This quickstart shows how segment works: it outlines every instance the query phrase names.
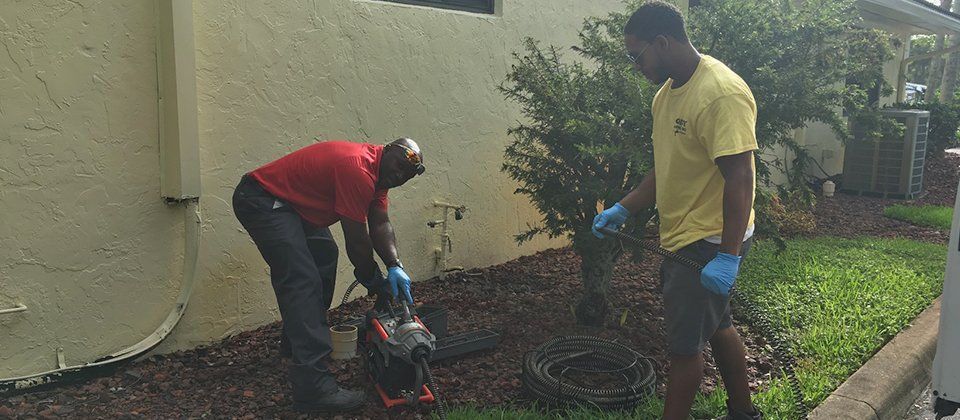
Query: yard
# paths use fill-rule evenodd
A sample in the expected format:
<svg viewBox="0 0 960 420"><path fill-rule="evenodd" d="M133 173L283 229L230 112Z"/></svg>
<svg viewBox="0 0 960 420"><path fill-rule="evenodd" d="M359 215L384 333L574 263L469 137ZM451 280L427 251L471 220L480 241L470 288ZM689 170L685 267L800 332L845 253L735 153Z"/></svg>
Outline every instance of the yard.
<svg viewBox="0 0 960 420"><path fill-rule="evenodd" d="M939 294L944 263L943 248L948 230L921 226L883 216L883 209L897 201L841 195L820 199L815 210L819 233L812 238L790 238L786 252L777 254L772 242L760 241L746 264L740 283L742 289L764 307L776 326L784 330L799 360L798 371L809 407L816 405ZM626 257L618 263L612 284L613 306L618 317L626 311L626 322L611 319L606 329L592 330L576 326L568 306L580 292L578 257L569 249L554 249L462 275L452 275L442 282L434 280L415 285L416 300L449 308L451 333L481 327L498 331L503 336L498 348L436 365L433 371L455 418L492 418L621 417L623 413L607 414L589 411L547 412L533 409L523 393L519 377L522 354L551 337L564 334L593 334L618 340L661 363L660 395L666 359L657 273L660 257L646 254L639 264ZM277 349L279 325L274 323L203 348L152 357L121 368L111 376L0 400L0 417L42 418L65 417L104 418L164 417L300 418L289 410L283 364ZM761 407L773 418L789 417L790 398L777 366L753 329L740 325L748 350L749 373ZM952 155L928 163L927 194L908 205L952 206L960 157ZM338 379L347 386L367 389L371 403L362 411L341 418L407 417L413 414L402 409L385 410L376 399L358 360L335 364ZM718 415L725 399L709 356L702 391L694 415ZM360 312L372 303L362 298L332 312L332 321ZM631 415L641 419L655 416L661 401L654 399Z"/></svg>

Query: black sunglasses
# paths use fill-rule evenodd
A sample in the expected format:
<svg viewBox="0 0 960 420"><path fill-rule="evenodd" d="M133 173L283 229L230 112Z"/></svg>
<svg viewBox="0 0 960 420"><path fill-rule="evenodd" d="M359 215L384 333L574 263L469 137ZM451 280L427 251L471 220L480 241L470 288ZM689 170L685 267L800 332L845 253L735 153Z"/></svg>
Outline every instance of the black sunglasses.
<svg viewBox="0 0 960 420"><path fill-rule="evenodd" d="M633 54L629 52L628 51L626 55L629 60L634 64L639 64L638 61L652 44L648 44L647 46L642 49L639 53Z"/></svg>

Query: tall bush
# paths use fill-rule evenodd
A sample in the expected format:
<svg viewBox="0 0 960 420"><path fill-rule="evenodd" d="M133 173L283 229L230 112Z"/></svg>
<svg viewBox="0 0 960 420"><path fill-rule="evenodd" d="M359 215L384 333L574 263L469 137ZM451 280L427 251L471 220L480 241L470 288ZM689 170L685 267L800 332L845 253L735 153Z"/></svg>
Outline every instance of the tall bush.
<svg viewBox="0 0 960 420"><path fill-rule="evenodd" d="M930 111L930 117L928 125L927 144L927 157L942 157L946 149L960 146L960 137L958 137L958 128L960 128L960 102L955 102L950 104L934 102L920 102L905 104L897 104L893 107L908 109L918 109Z"/></svg>
<svg viewBox="0 0 960 420"><path fill-rule="evenodd" d="M607 293L614 263L622 252L621 243L597 240L590 232L590 225L597 212L624 196L652 166L650 102L657 89L632 70L622 45L622 27L630 13L642 2L632 1L626 11L584 21L574 58L563 57L563 50L528 39L500 90L507 98L519 104L526 119L510 130L513 140L506 150L503 170L521 185L515 192L529 196L543 215L543 221L517 237L520 242L539 234L571 237L574 250L581 256L584 294L575 311L581 324L600 325L608 313ZM697 49L726 63L750 85L758 104L757 138L762 152L784 146L796 156L789 163L765 153L757 153L757 171L762 184L767 184L774 167L787 173L794 188L802 188L810 156L793 139L793 131L813 121L827 123L842 138L849 138L846 124L836 110L845 108L855 115L871 115L876 109L869 102L865 83L845 84L849 81L882 81L881 64L892 55L889 35L862 27L851 0L808 0L795 5L793 0L704 0L688 14L690 36ZM648 222L653 212L642 214L624 227L636 233Z"/></svg>

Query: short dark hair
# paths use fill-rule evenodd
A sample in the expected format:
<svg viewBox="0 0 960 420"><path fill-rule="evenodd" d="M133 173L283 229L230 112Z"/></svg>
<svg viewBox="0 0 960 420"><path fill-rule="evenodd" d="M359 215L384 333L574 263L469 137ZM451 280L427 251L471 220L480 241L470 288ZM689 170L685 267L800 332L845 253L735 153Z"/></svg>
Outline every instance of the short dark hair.
<svg viewBox="0 0 960 420"><path fill-rule="evenodd" d="M659 35L670 36L681 41L687 41L688 37L685 28L685 21L682 13L675 5L659 0L652 0L644 3L632 14L625 26L623 31L625 35L632 35L643 41L651 42Z"/></svg>

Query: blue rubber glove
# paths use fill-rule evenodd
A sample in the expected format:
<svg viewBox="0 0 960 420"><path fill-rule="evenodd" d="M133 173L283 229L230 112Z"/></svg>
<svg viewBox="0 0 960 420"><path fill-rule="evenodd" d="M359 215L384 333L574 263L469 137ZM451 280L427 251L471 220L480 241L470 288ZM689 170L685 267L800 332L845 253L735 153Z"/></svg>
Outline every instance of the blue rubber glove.
<svg viewBox="0 0 960 420"><path fill-rule="evenodd" d="M714 259L709 262L701 272L700 280L702 285L711 292L725 296L728 296L738 274L741 257L721 252L719 252Z"/></svg>
<svg viewBox="0 0 960 420"><path fill-rule="evenodd" d="M391 293L394 297L405 298L409 304L413 304L410 288L411 282L410 278L400 266L388 267L388 273L387 280L389 284ZM400 292L404 293L402 297L398 294Z"/></svg>
<svg viewBox="0 0 960 420"><path fill-rule="evenodd" d="M619 202L595 216L593 223L592 231L595 236L603 240L604 236L598 229L602 227L606 227L618 231L630 215L630 212L623 206Z"/></svg>

